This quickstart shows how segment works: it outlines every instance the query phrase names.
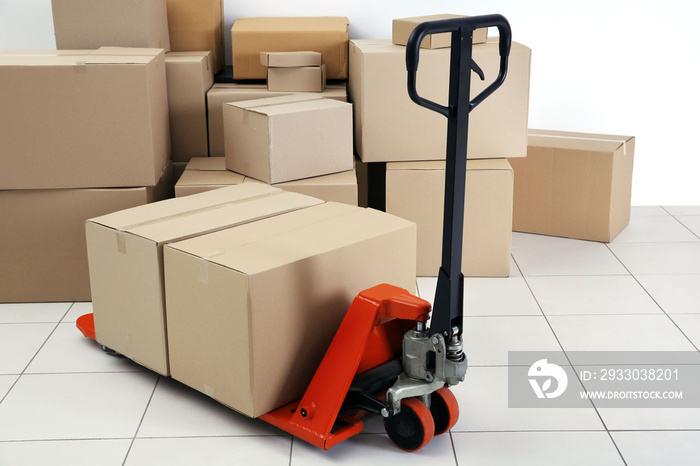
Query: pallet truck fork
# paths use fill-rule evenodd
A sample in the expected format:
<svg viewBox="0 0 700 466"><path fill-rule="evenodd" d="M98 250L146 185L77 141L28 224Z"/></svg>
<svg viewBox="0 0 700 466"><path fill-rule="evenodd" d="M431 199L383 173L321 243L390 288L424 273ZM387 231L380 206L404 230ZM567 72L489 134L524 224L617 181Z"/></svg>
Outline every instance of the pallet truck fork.
<svg viewBox="0 0 700 466"><path fill-rule="evenodd" d="M353 301L313 378L301 399L260 416L262 420L323 449L328 449L363 430L362 418L367 412L382 416L388 436L401 450L416 451L426 445L434 436L446 432L456 424L459 414L458 402L448 387L463 381L467 370L467 360L463 350L463 276L461 270L469 113L505 81L512 34L508 21L501 15L480 16L424 22L416 27L409 38L406 49L408 95L417 104L444 116L448 119L442 257L432 315L430 303L392 285L382 284L362 291ZM451 33L451 47L448 106L443 106L419 96L415 87L421 42L427 34ZM483 72L472 59L472 37L474 29L497 26L499 33L500 68L496 80L470 101L471 71L475 72L484 80ZM85 336L95 339L92 315L80 317L77 324Z"/></svg>

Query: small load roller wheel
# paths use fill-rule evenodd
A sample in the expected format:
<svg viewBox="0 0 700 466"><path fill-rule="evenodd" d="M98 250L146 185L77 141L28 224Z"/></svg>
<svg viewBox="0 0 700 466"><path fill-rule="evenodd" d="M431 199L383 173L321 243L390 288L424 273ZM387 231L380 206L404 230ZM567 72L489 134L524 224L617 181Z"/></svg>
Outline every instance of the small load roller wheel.
<svg viewBox="0 0 700 466"><path fill-rule="evenodd" d="M435 426L430 409L420 400L416 398L408 398L401 401L402 406L400 412L384 419L384 424L388 437L400 448L408 452L416 451L428 444L435 434Z"/></svg>

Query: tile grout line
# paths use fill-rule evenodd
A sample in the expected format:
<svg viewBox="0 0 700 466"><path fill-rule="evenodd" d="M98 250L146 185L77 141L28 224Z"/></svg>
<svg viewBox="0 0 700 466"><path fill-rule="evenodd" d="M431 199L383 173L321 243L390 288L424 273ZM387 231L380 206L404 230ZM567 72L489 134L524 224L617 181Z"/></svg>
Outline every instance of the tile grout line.
<svg viewBox="0 0 700 466"><path fill-rule="evenodd" d="M633 273L626 267L609 246L609 243L605 243L606 246L617 260L622 264L629 273L629 274L635 281L644 291L646 294L678 330L682 334L695 350L700 352L700 350L686 334L678 325L675 321L660 304L650 293Z"/></svg>
<svg viewBox="0 0 700 466"><path fill-rule="evenodd" d="M125 466L130 454L136 439L137 439L138 433L141 427L149 408L156 390L162 378L159 374L152 391L136 430L125 455L121 466Z"/></svg>
<svg viewBox="0 0 700 466"><path fill-rule="evenodd" d="M526 285L542 314L546 322L560 347L563 354L571 367L573 368L574 366L570 359L559 338L551 324L531 286L524 274L522 276ZM622 454L604 420L597 406L589 399L591 406L595 411L601 423L624 465L627 466L627 462ZM576 377L582 387L585 387L578 373L574 371ZM514 257L513 260L520 271L522 272ZM613 256L618 260L617 256Z"/></svg>

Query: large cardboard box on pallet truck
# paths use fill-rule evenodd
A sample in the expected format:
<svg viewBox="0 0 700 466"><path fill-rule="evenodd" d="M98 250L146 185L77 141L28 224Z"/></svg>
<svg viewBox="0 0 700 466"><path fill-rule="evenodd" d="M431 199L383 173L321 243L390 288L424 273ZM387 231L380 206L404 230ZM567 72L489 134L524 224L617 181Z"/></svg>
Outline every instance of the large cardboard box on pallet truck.
<svg viewBox="0 0 700 466"><path fill-rule="evenodd" d="M291 92L269 91L265 84L221 83L216 83L207 94L209 145L210 157L224 157L225 153L224 148L223 103L234 102L295 94ZM315 94L327 98L335 99L343 102L347 102L347 93L345 84L332 83L327 85L323 92Z"/></svg>
<svg viewBox="0 0 700 466"><path fill-rule="evenodd" d="M191 159L175 187L175 193L178 197L246 182L263 183L256 180L225 169L225 159L218 157L196 157ZM327 201L340 202L352 205L358 205L358 180L354 169L338 173L272 185L281 189L311 196Z"/></svg>
<svg viewBox="0 0 700 466"><path fill-rule="evenodd" d="M168 245L164 250L169 347L173 377L245 415L256 417L300 397L305 390L354 298L360 291L385 282L415 292L415 224L383 212L336 203L326 203Z"/></svg>
<svg viewBox="0 0 700 466"><path fill-rule="evenodd" d="M172 169L165 170L158 184L150 187L7 190L0 190L0 279L0 302L66 302L91 300L85 232L85 221L90 218L172 197L173 183Z"/></svg>
<svg viewBox="0 0 700 466"><path fill-rule="evenodd" d="M388 40L352 40L349 49L350 74L348 84L348 98L354 104L355 148L363 162L379 162L433 160L445 160L447 121L442 115L420 107L410 100L406 87L405 47L393 44ZM513 41L509 58L509 66L505 83L470 113L467 158L525 157L527 150L530 66L531 49ZM421 49L417 78L417 88L419 95L443 105L447 103L449 82L450 48L436 49ZM473 45L473 59L484 71L486 81L482 81L472 72L470 94L473 98L496 78L499 68L498 40L489 39L486 43Z"/></svg>
<svg viewBox="0 0 700 466"><path fill-rule="evenodd" d="M0 150L0 189L23 189L127 187L152 186L157 184L170 159L170 140L164 52L160 49L103 47L98 50L82 51L0 52Z"/></svg>
<svg viewBox="0 0 700 466"><path fill-rule="evenodd" d="M181 198L171 199L90 219L85 225L96 337L98 342L163 375L169 375L168 346L166 327L162 254L163 246L168 243L318 204L320 200L260 184L249 183Z"/></svg>
<svg viewBox="0 0 700 466"><path fill-rule="evenodd" d="M631 188L634 157L635 137L538 130L529 130L528 156L523 159L510 159L515 175L513 217L513 230L517 231L605 242L610 242L629 223L631 207Z"/></svg>
<svg viewBox="0 0 700 466"><path fill-rule="evenodd" d="M511 235L513 200L513 171L506 159L467 160L464 231L463 238L462 271L465 276L478 277L508 277L510 272ZM417 276L437 276L441 264L444 191L445 179L445 162L439 161L422 162L399 162L386 164L386 211L416 223L418 231L417 242Z"/></svg>

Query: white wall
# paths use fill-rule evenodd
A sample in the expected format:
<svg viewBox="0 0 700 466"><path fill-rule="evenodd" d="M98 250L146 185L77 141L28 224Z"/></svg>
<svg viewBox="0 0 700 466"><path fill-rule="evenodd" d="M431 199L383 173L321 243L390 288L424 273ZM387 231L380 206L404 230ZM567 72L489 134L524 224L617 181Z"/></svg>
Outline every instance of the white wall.
<svg viewBox="0 0 700 466"><path fill-rule="evenodd" d="M478 14L501 13L509 19L515 40L533 48L529 127L637 136L632 205L700 205L700 151L695 135L700 132L700 89L700 30L697 26L700 3L692 0L668 0L661 2L646 0L530 0L419 0L225 0L226 25L229 29L236 17L265 16L340 15L350 18L350 38L389 38L392 18L438 13ZM50 0L0 0L0 49L55 49L52 29Z"/></svg>

